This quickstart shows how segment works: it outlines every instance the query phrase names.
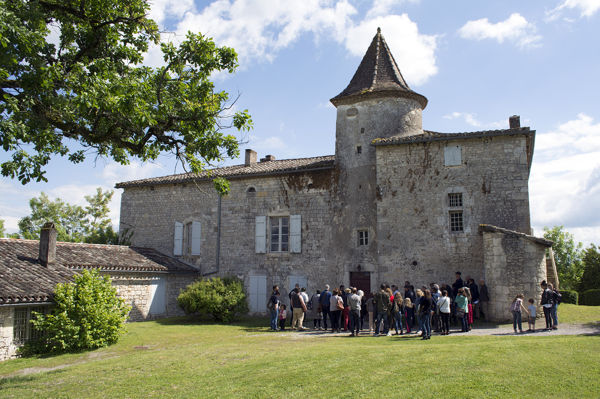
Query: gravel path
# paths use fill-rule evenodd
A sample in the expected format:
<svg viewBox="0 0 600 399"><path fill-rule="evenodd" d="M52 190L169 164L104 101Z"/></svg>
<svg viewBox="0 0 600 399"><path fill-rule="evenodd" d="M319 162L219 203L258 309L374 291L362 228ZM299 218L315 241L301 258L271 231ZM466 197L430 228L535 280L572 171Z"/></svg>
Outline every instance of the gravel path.
<svg viewBox="0 0 600 399"><path fill-rule="evenodd" d="M514 333L512 325L491 325L475 326L469 333L464 333L456 328L451 328L450 335L458 336L465 335L463 336L474 335L481 336L485 335L502 336L551 336L562 335L600 335L600 322L586 324L565 324L559 325L558 329L549 331L539 328L532 332ZM293 335L298 338L303 337L320 337L343 336L348 336L349 332L333 333L317 330L308 329L302 332L297 332L289 329L282 333ZM366 336L373 335L363 330L359 336ZM416 337L415 333L409 334L404 333L405 337ZM439 333L433 333L434 336L439 336ZM527 323L523 326L527 328Z"/></svg>

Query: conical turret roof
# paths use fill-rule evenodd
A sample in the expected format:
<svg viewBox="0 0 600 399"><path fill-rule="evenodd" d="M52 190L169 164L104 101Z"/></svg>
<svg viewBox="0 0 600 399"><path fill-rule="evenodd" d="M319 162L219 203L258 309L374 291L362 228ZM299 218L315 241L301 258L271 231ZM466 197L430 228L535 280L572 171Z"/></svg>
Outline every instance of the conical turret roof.
<svg viewBox="0 0 600 399"><path fill-rule="evenodd" d="M358 101L369 97L392 96L410 98L419 102L424 109L428 101L425 97L411 90L402 75L385 41L380 28L378 28L377 33L373 39L358 68L348 86L339 94L330 100L336 107L339 104Z"/></svg>

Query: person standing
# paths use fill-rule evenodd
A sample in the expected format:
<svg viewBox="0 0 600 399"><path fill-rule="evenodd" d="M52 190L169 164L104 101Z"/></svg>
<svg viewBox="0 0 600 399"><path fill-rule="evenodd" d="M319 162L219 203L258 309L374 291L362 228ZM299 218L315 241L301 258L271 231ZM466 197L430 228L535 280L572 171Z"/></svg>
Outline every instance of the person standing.
<svg viewBox="0 0 600 399"><path fill-rule="evenodd" d="M473 310L473 319L475 319L479 317L480 310L479 312L481 302L480 301L480 295L479 291L478 286L472 278L467 279L467 287L469 288L471 295L471 299Z"/></svg>
<svg viewBox="0 0 600 399"><path fill-rule="evenodd" d="M448 291L443 289L442 293L442 297L438 298L437 307L439 310L439 315L440 313L442 328L441 326L442 335L448 335L449 333L450 306L450 299L448 296Z"/></svg>
<svg viewBox="0 0 600 399"><path fill-rule="evenodd" d="M293 309L292 328L296 328L299 332L300 331L304 330L303 323L304 315L307 309L303 297L300 293L300 290L297 286L293 291L291 298L291 302Z"/></svg>
<svg viewBox="0 0 600 399"><path fill-rule="evenodd" d="M468 324L467 320L468 314L468 300L465 293L464 288L458 288L458 294L455 299L456 309L455 313L457 318L461 322L462 332L468 332Z"/></svg>
<svg viewBox="0 0 600 399"><path fill-rule="evenodd" d="M280 303L279 298L280 294L279 292L279 288L276 284L273 288L272 294L268 302L267 306L270 311L270 326L272 331L277 331L278 323L279 305Z"/></svg>
<svg viewBox="0 0 600 399"><path fill-rule="evenodd" d="M353 287L350 294L347 299L350 310L349 312L350 322L350 328L351 332L350 336L358 336L360 331L360 323L361 301L361 297L358 295L356 287Z"/></svg>
<svg viewBox="0 0 600 399"><path fill-rule="evenodd" d="M402 318L403 312L403 299L401 293L398 291L396 291L392 305L392 316L394 324L396 335L402 335L403 333L402 321L403 317Z"/></svg>
<svg viewBox="0 0 600 399"><path fill-rule="evenodd" d="M338 290L334 289L330 298L330 315L332 327L331 333L340 332L340 319L341 313L343 309L343 302L340 295Z"/></svg>
<svg viewBox="0 0 600 399"><path fill-rule="evenodd" d="M523 294L518 294L511 305L511 310L513 317L513 326L515 334L518 330L519 333L523 333L522 324L522 315L521 310L529 311L524 307L523 302L523 298L524 298Z"/></svg>
<svg viewBox="0 0 600 399"><path fill-rule="evenodd" d="M373 333L374 331L374 317L375 313L374 300L374 293L371 293L371 297L366 300L366 307L368 314L369 329L369 333Z"/></svg>
<svg viewBox="0 0 600 399"><path fill-rule="evenodd" d="M540 285L543 290L541 300L541 305L542 305L545 318L546 325L546 329L549 330L553 329L552 311L554 296L552 292L549 288L547 283L544 279Z"/></svg>
<svg viewBox="0 0 600 399"><path fill-rule="evenodd" d="M350 309L347 298L351 294L351 290L343 285L340 285L339 294L343 302L344 307L341 314L341 326L343 329L343 331L347 331L349 323L349 315Z"/></svg>
<svg viewBox="0 0 600 399"><path fill-rule="evenodd" d="M483 317L484 321L488 321L489 305L489 300L490 300L488 288L483 279L479 280L479 296L480 302L479 313L480 311L479 318Z"/></svg>
<svg viewBox="0 0 600 399"><path fill-rule="evenodd" d="M307 293L306 292L306 288L304 287L302 287L299 294L302 298L305 304L304 319L305 320L307 320L307 316L309 305L309 297Z"/></svg>
<svg viewBox="0 0 600 399"><path fill-rule="evenodd" d="M375 332L374 336L378 336L381 328L381 322L383 321L384 326L382 331L383 335L387 335L389 330L388 317L388 310L390 302L389 296L385 291L385 285L381 284L379 292L375 294L374 301L374 306L376 310Z"/></svg>
<svg viewBox="0 0 600 399"><path fill-rule="evenodd" d="M332 295L329 289L329 285L325 285L325 290L321 294L319 300L321 307L323 319L323 328L326 332L327 328L327 320L329 317L332 324L333 324L330 313L330 299Z"/></svg>
<svg viewBox="0 0 600 399"><path fill-rule="evenodd" d="M431 335L431 318L432 312L434 308L432 296L430 289L426 289L422 298L420 306L422 330L422 339L426 340L430 339Z"/></svg>
<svg viewBox="0 0 600 399"><path fill-rule="evenodd" d="M528 302L529 302L529 304L527 308L528 310L528 329L527 331L531 332L535 332L535 325L537 309L535 305L535 302L533 298L530 298Z"/></svg>
<svg viewBox="0 0 600 399"><path fill-rule="evenodd" d="M559 304L560 304L562 297L558 290L555 290L552 284L548 282L548 288L552 291L553 297L553 305L551 309L551 315L553 323L552 329L555 330L558 328L558 324L557 309Z"/></svg>
<svg viewBox="0 0 600 399"><path fill-rule="evenodd" d="M294 307L292 301L292 297L295 293L296 291L294 290L298 289L299 291L300 287L298 283L296 283L295 286L295 288L290 290L290 292L288 293L290 308L290 312L292 313L291 324L292 329L294 320L293 316L294 312L293 313Z"/></svg>
<svg viewBox="0 0 600 399"><path fill-rule="evenodd" d="M309 308L313 317L313 329L316 330L321 328L322 311L320 301L320 291L316 289L316 292L311 298L309 302Z"/></svg>

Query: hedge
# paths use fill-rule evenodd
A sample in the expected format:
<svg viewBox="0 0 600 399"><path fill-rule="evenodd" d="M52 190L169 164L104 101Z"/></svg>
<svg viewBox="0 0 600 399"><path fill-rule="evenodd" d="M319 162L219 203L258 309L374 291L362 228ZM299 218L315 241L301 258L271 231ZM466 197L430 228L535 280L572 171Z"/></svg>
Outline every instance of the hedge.
<svg viewBox="0 0 600 399"><path fill-rule="evenodd" d="M563 290L559 292L562 296L562 300L561 301L562 303L566 303L578 305L578 302L579 296L578 292L570 290Z"/></svg>
<svg viewBox="0 0 600 399"><path fill-rule="evenodd" d="M600 306L600 289L592 289L582 292L580 300L580 304L584 305L593 306Z"/></svg>

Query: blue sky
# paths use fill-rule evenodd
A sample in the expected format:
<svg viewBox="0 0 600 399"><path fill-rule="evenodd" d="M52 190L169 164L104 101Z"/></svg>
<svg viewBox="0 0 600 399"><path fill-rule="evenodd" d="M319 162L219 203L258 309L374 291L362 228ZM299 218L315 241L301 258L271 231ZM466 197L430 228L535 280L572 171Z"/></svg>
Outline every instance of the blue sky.
<svg viewBox="0 0 600 399"><path fill-rule="evenodd" d="M521 124L537 131L534 158L529 187L532 224L538 236L544 226L563 225L579 242L600 244L600 78L600 0L465 1L389 0L304 0L298 1L242 0L195 1L191 0L154 0L151 14L165 33L162 39L178 42L189 29L213 37L218 44L233 46L239 53L240 68L233 76L215 75L217 86L239 97L235 107L250 110L255 128L241 139L248 141L241 149L252 148L261 156L271 154L280 159L334 154L335 109L328 101L346 87L379 26L405 78L412 89L426 96L430 101L423 113L423 127L428 130L454 132L507 128L509 115L521 115ZM0 219L4 219L8 232L17 231L17 220L29 213L28 200L42 191L73 203L84 204L84 195L92 195L96 187L113 188L116 182L181 172L172 157L166 156L154 163L120 166L109 160L91 158L82 165L72 165L59 158L50 163L47 183L31 183L24 186L8 178L0 177ZM115 190L111 217L118 226L121 190ZM160 64L160 54L153 48L146 57L146 64ZM8 154L0 153L0 160L6 159Z"/></svg>

